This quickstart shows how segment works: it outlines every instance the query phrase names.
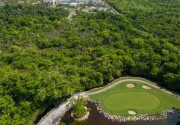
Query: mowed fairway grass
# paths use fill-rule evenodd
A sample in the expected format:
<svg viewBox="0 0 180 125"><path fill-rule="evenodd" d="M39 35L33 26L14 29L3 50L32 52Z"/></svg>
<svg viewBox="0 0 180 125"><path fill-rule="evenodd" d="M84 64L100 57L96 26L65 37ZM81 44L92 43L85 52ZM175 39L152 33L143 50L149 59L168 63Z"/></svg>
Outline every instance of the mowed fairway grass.
<svg viewBox="0 0 180 125"><path fill-rule="evenodd" d="M103 110L108 113L112 115L131 116L128 113L129 110L133 110L138 114L151 114L158 113L158 114L163 112L163 110L170 108L175 108L180 109L180 99L165 92L159 89L153 87L144 83L138 82L123 82L103 92L93 95L92 95L89 97L99 102ZM129 88L125 86L128 84L131 83L135 85L135 87L133 88ZM142 85L145 85L151 87L151 89L146 89L142 88Z"/></svg>

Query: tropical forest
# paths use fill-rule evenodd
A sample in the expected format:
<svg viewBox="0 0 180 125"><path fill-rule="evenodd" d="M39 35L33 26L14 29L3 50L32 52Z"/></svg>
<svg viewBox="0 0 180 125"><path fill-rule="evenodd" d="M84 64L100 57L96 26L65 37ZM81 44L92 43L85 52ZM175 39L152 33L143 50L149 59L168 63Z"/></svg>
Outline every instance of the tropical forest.
<svg viewBox="0 0 180 125"><path fill-rule="evenodd" d="M180 14L180 0L107 0L106 2L116 10L120 14L115 14L111 12L105 12L97 11L88 14L81 11L76 11L76 14L71 20L67 19L70 12L61 5L54 7L49 6L45 3L41 2L40 4L33 5L28 3L22 4L13 1L0 7L0 125L32 125L36 123L38 118L45 112L57 106L62 102L74 94L107 84L123 76L130 76L146 78L171 91L180 92Z"/></svg>

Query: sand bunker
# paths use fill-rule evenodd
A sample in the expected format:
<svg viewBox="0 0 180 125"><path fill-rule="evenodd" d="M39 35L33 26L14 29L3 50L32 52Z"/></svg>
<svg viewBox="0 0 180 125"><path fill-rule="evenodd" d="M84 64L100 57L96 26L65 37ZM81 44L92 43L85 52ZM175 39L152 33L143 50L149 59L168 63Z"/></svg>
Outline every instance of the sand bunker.
<svg viewBox="0 0 180 125"><path fill-rule="evenodd" d="M132 110L129 110L128 113L132 115L136 115L136 112Z"/></svg>
<svg viewBox="0 0 180 125"><path fill-rule="evenodd" d="M136 86L134 84L130 83L131 84L126 84L126 87L130 88L134 88Z"/></svg>
<svg viewBox="0 0 180 125"><path fill-rule="evenodd" d="M151 87L143 85L142 88L147 89L151 89Z"/></svg>

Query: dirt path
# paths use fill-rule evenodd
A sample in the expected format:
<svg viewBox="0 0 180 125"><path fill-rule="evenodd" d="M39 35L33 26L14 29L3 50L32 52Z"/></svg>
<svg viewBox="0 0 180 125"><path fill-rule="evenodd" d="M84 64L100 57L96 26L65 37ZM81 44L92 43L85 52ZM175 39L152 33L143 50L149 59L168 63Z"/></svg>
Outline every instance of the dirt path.
<svg viewBox="0 0 180 125"><path fill-rule="evenodd" d="M72 17L77 14L75 13L77 12L73 11L71 12L70 12L69 16L67 18L68 20L72 20Z"/></svg>
<svg viewBox="0 0 180 125"><path fill-rule="evenodd" d="M115 14L120 15L120 13L112 6L106 1L105 2L109 7L110 5L111 10L112 9Z"/></svg>
<svg viewBox="0 0 180 125"><path fill-rule="evenodd" d="M81 92L83 93L78 93L73 96L63 103L57 107L53 109L49 112L42 118L41 119L36 125L59 125L60 121L66 112L72 107L72 103L71 103L73 99L76 99L80 97L84 97L82 96L86 93Z"/></svg>

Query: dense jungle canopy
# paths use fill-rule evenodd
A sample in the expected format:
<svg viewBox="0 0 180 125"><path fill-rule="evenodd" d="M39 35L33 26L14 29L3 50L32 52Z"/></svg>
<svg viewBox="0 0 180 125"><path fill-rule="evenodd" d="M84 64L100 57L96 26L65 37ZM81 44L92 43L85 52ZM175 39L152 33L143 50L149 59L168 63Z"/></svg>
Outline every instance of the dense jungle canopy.
<svg viewBox="0 0 180 125"><path fill-rule="evenodd" d="M156 81L166 88L176 91L180 91L180 35L180 25L179 14L180 2L177 0L170 1L166 0L113 0L115 1L107 1L118 10L122 14L118 15L107 12L97 12L93 14L88 14L78 11L71 21L67 19L69 12L61 7L52 8L45 5L46 4L32 5L25 4L19 5L7 5L0 7L0 125L29 125L33 124L37 117L46 109L57 105L62 101L71 95L77 92L93 88L110 82L124 75L138 76L148 78Z"/></svg>

